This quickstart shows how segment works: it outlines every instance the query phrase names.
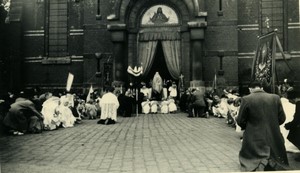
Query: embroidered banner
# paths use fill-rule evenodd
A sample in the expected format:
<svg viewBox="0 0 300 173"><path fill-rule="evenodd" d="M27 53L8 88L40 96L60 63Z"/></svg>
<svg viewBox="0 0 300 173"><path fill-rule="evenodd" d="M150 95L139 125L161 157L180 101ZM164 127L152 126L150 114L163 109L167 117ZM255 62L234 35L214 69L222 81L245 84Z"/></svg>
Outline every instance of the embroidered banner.
<svg viewBox="0 0 300 173"><path fill-rule="evenodd" d="M252 71L252 75L251 73L252 80L256 80L261 81L262 84L267 87L271 87L272 92L273 91L275 80L275 65L276 45L276 36L275 32L272 32L260 37L259 38L255 56L253 60Z"/></svg>

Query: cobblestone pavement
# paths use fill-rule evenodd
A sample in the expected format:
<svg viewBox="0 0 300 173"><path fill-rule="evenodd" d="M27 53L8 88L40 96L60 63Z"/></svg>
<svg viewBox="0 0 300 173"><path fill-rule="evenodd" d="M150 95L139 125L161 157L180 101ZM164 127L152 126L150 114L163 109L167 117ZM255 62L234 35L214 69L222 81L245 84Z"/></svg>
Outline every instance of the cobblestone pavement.
<svg viewBox="0 0 300 173"><path fill-rule="evenodd" d="M114 125L98 125L96 120L85 120L74 128L60 129L53 131L47 131L40 134L30 134L22 136L5 136L0 138L1 173L38 173L42 172L49 173L108 173L130 172L137 173L149 172L158 173L169 173L218 172L239 172L240 168L238 158L238 153L241 146L240 134L236 133L233 128L227 126L224 119L214 118L205 119L203 118L188 118L182 113L176 114L168 114L142 115L128 118L118 117L118 123ZM294 161L295 154L288 154L290 162L292 168L300 170L300 164Z"/></svg>

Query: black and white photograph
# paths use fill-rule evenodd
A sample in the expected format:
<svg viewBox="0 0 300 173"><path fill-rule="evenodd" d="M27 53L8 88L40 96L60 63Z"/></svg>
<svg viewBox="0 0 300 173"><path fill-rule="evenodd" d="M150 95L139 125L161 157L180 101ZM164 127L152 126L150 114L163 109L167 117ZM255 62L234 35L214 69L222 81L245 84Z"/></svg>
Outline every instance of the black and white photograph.
<svg viewBox="0 0 300 173"><path fill-rule="evenodd" d="M0 0L0 173L179 173L280 172L289 173L300 172L300 0Z"/></svg>

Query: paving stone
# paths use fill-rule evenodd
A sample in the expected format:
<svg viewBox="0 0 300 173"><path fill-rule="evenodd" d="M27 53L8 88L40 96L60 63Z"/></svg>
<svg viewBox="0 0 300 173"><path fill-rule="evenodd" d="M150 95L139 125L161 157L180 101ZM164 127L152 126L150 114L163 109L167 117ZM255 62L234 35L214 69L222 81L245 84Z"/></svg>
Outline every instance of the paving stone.
<svg viewBox="0 0 300 173"><path fill-rule="evenodd" d="M27 134L23 136L4 136L0 137L0 161L1 173L39 173L41 172L52 173L117 173L164 173L207 172L211 173L220 172L239 172L240 168L238 159L238 155L241 145L239 138L241 134L235 132L234 129L227 126L224 119L214 118L205 119L203 118L187 118L185 113L178 113L176 114L169 114L141 115L129 118L118 117L118 124L106 126L97 124L97 120L83 120L83 123L71 128L63 129L63 128L53 131L46 131L40 134ZM287 153L292 170L300 170L300 164L293 159L300 154Z"/></svg>

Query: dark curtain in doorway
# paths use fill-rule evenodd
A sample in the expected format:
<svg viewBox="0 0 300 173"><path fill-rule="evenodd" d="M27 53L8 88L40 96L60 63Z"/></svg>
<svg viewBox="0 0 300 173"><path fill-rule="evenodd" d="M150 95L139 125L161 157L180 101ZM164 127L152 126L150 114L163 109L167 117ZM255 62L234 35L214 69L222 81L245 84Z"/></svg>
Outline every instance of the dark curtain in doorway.
<svg viewBox="0 0 300 173"><path fill-rule="evenodd" d="M139 62L142 66L144 70L143 76L147 76L152 66L157 47L158 40L159 41L161 41L165 58L168 70L170 74L174 79L178 80L181 72L180 51L180 36L178 32L164 32L154 33L149 32L145 33L140 33L139 35L138 48L138 56Z"/></svg>

